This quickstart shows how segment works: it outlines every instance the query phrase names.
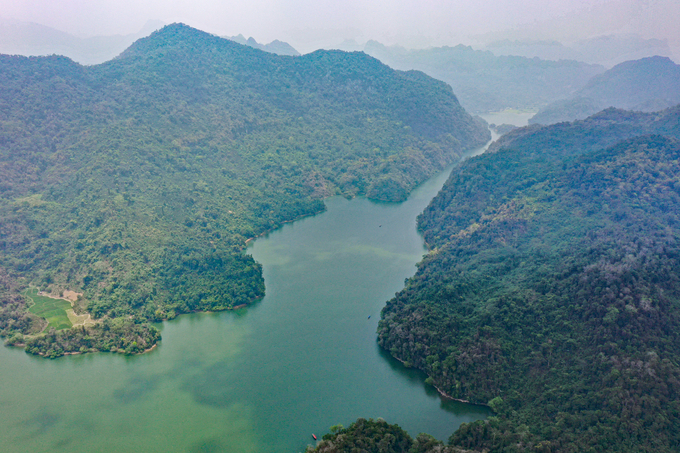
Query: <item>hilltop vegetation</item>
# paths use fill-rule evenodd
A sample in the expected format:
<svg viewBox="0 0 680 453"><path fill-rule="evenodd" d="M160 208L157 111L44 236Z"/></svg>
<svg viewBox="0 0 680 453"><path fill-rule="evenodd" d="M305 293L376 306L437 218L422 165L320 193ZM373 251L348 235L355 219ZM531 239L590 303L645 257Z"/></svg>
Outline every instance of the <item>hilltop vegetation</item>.
<svg viewBox="0 0 680 453"><path fill-rule="evenodd" d="M298 217L323 211L322 197L366 195L377 200L402 200L417 184L459 157L463 150L481 145L490 137L483 122L473 119L461 108L449 87L418 72L396 72L365 54L321 51L297 58L274 55L176 24L165 28L135 43L118 58L94 67L83 67L64 57L0 57L0 253L0 263L17 289L30 283L43 289L69 289L84 293L73 309L100 319L125 320L86 328L80 337L94 338L84 349L99 349L99 337L139 338L136 347L120 343L104 349L129 350L145 349L157 340L157 332L147 324L197 310L220 310L254 302L265 293L260 264L244 253L245 241ZM80 350L70 329L44 337L27 350L41 353ZM8 319L23 319L13 291L7 291L0 312ZM33 333L28 324L6 322L1 333L21 343L20 334Z"/></svg>
<svg viewBox="0 0 680 453"><path fill-rule="evenodd" d="M414 439L405 431L397 425L391 425L381 419L376 420L360 418L346 429L339 425L331 428L331 433L324 435L322 440L314 447L308 447L307 453L337 453L354 452L377 453L465 453L465 450L449 446L444 446L442 442L426 434L420 434Z"/></svg>
<svg viewBox="0 0 680 453"><path fill-rule="evenodd" d="M450 438L451 445L483 451L543 451L547 452L622 451L671 452L680 444L680 217L680 108L650 114L634 113L611 109L583 121L545 127L531 126L510 132L485 154L467 161L457 168L417 222L432 250L419 265L417 273L384 309L379 326L379 343L395 357L429 374L427 381L449 396L490 405L498 416L463 426Z"/></svg>

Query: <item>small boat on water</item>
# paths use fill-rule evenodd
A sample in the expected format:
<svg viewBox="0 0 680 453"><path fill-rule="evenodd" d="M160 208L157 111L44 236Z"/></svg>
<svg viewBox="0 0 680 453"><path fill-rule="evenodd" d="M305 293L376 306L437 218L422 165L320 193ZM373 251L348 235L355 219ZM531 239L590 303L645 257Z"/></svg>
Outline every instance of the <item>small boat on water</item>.
<svg viewBox="0 0 680 453"><path fill-rule="evenodd" d="M312 438L313 436L314 440L317 440L317 436L316 435L312 433Z"/></svg>

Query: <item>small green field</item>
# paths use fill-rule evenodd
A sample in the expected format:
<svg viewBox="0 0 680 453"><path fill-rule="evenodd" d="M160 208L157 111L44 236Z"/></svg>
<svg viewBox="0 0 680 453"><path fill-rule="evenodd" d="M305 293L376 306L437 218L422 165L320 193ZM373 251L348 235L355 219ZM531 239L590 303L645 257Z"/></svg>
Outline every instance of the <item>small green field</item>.
<svg viewBox="0 0 680 453"><path fill-rule="evenodd" d="M37 295L38 289L32 288L23 292L24 295L30 297L34 303L29 309L30 312L47 320L49 324L49 327L53 327L57 330L71 328L72 324L67 315L66 310L71 309L71 305L68 301L60 299L54 299L49 297Z"/></svg>

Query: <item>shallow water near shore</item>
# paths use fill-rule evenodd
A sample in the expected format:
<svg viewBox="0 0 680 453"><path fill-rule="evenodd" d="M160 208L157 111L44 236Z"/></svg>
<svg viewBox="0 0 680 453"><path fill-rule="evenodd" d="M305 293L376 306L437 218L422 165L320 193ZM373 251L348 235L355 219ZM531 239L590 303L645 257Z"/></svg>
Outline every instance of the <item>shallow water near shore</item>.
<svg viewBox="0 0 680 453"><path fill-rule="evenodd" d="M163 340L159 346L147 354L130 357L111 354L89 354L50 360L29 356L19 349L0 347L0 436L3 452L298 452L313 443L312 432L320 437L338 422L346 426L359 417L378 418L400 425L414 436L423 431L445 441L460 424L489 416L489 408L444 400L426 383L423 373L407 369L377 346L376 330L382 306L401 289L425 251L421 237L416 232L415 219L444 183L450 169L426 181L402 204L375 203L363 198L348 200L338 197L326 200L328 211L287 225L251 243L248 250L263 265L266 288L266 298L250 307L229 312L185 315L161 325Z"/></svg>

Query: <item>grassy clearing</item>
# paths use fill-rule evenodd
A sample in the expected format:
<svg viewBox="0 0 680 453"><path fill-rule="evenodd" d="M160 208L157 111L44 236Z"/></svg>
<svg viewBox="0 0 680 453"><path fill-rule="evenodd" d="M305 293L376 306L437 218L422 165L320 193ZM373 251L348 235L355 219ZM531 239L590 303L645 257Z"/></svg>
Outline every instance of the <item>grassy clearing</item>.
<svg viewBox="0 0 680 453"><path fill-rule="evenodd" d="M53 327L57 330L72 328L72 324L66 312L72 308L69 301L61 299L56 299L39 295L37 289L32 288L25 291L23 294L31 298L34 304L29 309L30 312L47 320L49 324L49 327Z"/></svg>
<svg viewBox="0 0 680 453"><path fill-rule="evenodd" d="M72 308L66 311L67 315L69 319L73 326L91 326L97 323L92 319L90 314L77 315Z"/></svg>

